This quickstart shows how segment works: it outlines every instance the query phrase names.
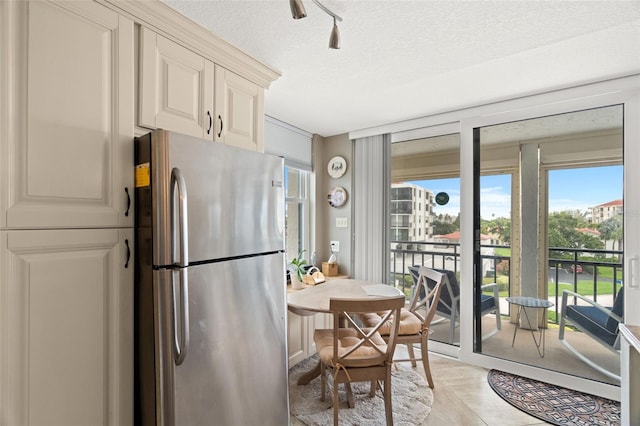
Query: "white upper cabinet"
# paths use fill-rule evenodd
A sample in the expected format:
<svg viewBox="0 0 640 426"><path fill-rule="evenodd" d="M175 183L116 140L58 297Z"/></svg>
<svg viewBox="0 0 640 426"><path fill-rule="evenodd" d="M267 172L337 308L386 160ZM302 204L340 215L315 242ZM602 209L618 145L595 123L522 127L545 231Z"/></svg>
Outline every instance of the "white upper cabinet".
<svg viewBox="0 0 640 426"><path fill-rule="evenodd" d="M148 128L160 128L216 141L254 151L263 151L264 120L264 88L232 72L185 47L166 38L142 26L140 40L140 70L139 125Z"/></svg>
<svg viewBox="0 0 640 426"><path fill-rule="evenodd" d="M133 188L133 124L134 118L133 61L133 22L94 2L34 1L30 2L5 2L4 10L16 24L8 26L11 36L4 39L2 49L4 73L2 84L8 92L2 101L8 110L25 113L1 116L7 132L0 142L4 158L0 175L0 228L24 228L133 226L132 202Z"/></svg>
<svg viewBox="0 0 640 426"><path fill-rule="evenodd" d="M149 128L161 128L202 138L213 139L214 101L214 64L180 45L143 27L142 26L140 40L140 125Z"/></svg>
<svg viewBox="0 0 640 426"><path fill-rule="evenodd" d="M237 147L260 152L264 152L264 89L259 86L220 66L215 67L215 101L217 122L216 127L216 140Z"/></svg>

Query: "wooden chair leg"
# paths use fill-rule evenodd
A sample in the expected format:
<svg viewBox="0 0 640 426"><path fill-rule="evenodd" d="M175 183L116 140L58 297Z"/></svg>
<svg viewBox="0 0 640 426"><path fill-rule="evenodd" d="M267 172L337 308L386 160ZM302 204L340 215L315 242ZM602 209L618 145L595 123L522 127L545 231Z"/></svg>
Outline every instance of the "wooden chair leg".
<svg viewBox="0 0 640 426"><path fill-rule="evenodd" d="M335 380L333 386L333 406L334 422L334 426L338 426L339 420L338 414L339 410L338 395L338 384Z"/></svg>
<svg viewBox="0 0 640 426"><path fill-rule="evenodd" d="M421 348L422 358L425 374L429 386L432 390L434 387L434 385L430 369L430 365L428 355L428 337L426 332L422 337Z"/></svg>
<svg viewBox="0 0 640 426"><path fill-rule="evenodd" d="M412 343L408 343L406 344L408 352L412 367L416 367L417 366L414 351L413 345Z"/></svg>
<svg viewBox="0 0 640 426"><path fill-rule="evenodd" d="M393 426L392 400L391 385L391 369L388 365L386 377L384 384L384 396L385 410L386 420L387 426Z"/></svg>
<svg viewBox="0 0 640 426"><path fill-rule="evenodd" d="M321 381L321 392L320 399L321 401L325 401L326 380L325 369L324 364L321 363L321 371L320 375Z"/></svg>
<svg viewBox="0 0 640 426"><path fill-rule="evenodd" d="M346 395L347 397L347 404L349 408L354 408L355 406L355 398L353 392L352 393L351 383L347 381L347 382L344 383Z"/></svg>

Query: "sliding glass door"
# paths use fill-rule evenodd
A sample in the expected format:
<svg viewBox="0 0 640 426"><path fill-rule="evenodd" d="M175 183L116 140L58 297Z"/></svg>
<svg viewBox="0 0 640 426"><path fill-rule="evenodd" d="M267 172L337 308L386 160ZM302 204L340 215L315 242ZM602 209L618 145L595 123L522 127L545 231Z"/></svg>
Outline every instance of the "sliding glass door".
<svg viewBox="0 0 640 426"><path fill-rule="evenodd" d="M563 291L570 291L569 304L579 303L576 293L603 306L611 306L624 281L624 202L623 189L624 159L624 107L621 103L473 127L474 171L474 352L515 362L614 385L620 384L615 377L620 371L618 355L576 327L567 325L560 331ZM560 338L566 339L613 374L608 375L584 362L564 345ZM497 325L494 317L486 315L488 304L495 304L502 321Z"/></svg>
<svg viewBox="0 0 640 426"><path fill-rule="evenodd" d="M391 147L390 230L390 273L389 282L411 297L417 278L417 269L421 266L450 271L451 278L431 327L430 340L456 347L460 345L459 287L460 257L460 150L460 133L450 133L394 142Z"/></svg>

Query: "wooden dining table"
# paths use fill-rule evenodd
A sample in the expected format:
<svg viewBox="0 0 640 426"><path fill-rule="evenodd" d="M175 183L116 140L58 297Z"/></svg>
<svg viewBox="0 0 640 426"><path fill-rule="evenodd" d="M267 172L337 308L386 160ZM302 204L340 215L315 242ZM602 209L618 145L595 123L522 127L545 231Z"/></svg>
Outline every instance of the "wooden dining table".
<svg viewBox="0 0 640 426"><path fill-rule="evenodd" d="M329 307L331 298L352 299L390 297L395 297L404 293L390 285L361 280L344 278L330 279L323 283L308 287L301 290L293 291L288 292L287 297L288 309L295 314L305 316L313 315L319 313L331 313ZM297 381L297 385L306 385L312 380L320 375L320 362L318 362L313 369L303 374ZM352 406L352 398L349 398L349 406Z"/></svg>

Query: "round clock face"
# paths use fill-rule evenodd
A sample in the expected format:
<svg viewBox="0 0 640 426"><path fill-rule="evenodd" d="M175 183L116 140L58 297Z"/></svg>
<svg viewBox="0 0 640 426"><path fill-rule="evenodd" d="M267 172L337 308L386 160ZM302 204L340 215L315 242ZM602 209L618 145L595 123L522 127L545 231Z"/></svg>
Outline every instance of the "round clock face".
<svg viewBox="0 0 640 426"><path fill-rule="evenodd" d="M346 171L347 166L346 161L343 157L339 156L334 156L328 163L327 170L329 174L332 178L338 178L344 175Z"/></svg>
<svg viewBox="0 0 640 426"><path fill-rule="evenodd" d="M329 204L333 207L341 207L346 203L347 199L347 194L345 189L341 187L336 187L331 190L328 195L328 200Z"/></svg>

